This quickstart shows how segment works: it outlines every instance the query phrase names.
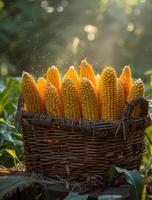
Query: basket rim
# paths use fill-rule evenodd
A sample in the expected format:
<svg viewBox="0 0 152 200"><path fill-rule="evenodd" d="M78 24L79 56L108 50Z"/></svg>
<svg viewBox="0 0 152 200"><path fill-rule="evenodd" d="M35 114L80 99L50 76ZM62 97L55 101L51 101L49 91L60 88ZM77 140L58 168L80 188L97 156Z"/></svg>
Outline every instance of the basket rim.
<svg viewBox="0 0 152 200"><path fill-rule="evenodd" d="M65 130L69 130L73 132L82 132L84 135L84 131L86 133L91 133L99 135L106 135L111 133L111 132L117 135L120 131L124 133L124 137L126 138L126 134L130 131L134 131L143 130L150 124L150 120L148 116L144 117L137 118L129 117L124 118L117 121L105 121L101 120L95 121L90 121L81 119L79 120L70 120L62 118L53 118L47 115L26 112L22 112L21 115L21 119L20 124L28 125L30 124L36 126L50 127L50 126L54 127L54 130L60 129ZM57 127L59 126L60 128Z"/></svg>
<svg viewBox="0 0 152 200"><path fill-rule="evenodd" d="M46 114L41 113L37 113L25 112L23 109L24 101L22 96L21 96L18 103L18 109L16 115L16 119L21 125L25 122L33 125L40 126L57 126L55 127L60 126L64 131L64 129L68 129L74 131L81 131L81 132L85 131L94 133L110 131L116 132L116 133L123 129L123 133L124 132L130 131L130 128L135 131L139 129L138 127L140 126L140 128L143 127L143 129L150 124L150 120L148 116L148 102L145 98L141 97L135 98L132 102L128 103L126 108L122 116L122 119L111 121L100 120L92 121L87 120L83 119L75 120L67 119L59 117L52 117ZM140 117L136 118L132 117L131 115L133 111L133 110L136 105L140 105L141 107L142 112Z"/></svg>

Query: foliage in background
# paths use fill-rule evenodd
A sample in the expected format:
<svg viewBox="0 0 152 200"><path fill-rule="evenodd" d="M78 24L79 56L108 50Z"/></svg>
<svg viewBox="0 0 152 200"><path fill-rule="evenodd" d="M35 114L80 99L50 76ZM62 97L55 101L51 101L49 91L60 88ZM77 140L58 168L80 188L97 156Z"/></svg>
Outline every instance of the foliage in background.
<svg viewBox="0 0 152 200"><path fill-rule="evenodd" d="M27 70L35 74L39 72L44 73L45 69L50 65L55 64L59 65L60 69L64 72L67 65L74 64L78 66L82 58L86 57L91 63L95 63L95 67L98 73L99 71L99 67L105 65L113 65L120 69L123 65L128 64L132 65L134 69L134 76L144 78L148 83L148 78L142 74L144 71L150 69L152 65L151 53L152 49L152 33L151 29L152 19L152 1L150 0L92 0L79 0L75 1L71 0L26 0L28 1L20 0L21 1L15 0L11 1L7 0L0 0L0 42L1 40L0 49L1 53L0 60L1 73L6 74L8 69L11 74L20 75L22 70Z"/></svg>
<svg viewBox="0 0 152 200"><path fill-rule="evenodd" d="M22 136L19 132L19 126L18 128L14 117L17 107L17 103L18 97L20 93L20 86L18 80L14 78L8 77L0 80L0 86L1 84L0 91L0 165L4 165L8 167L14 166L18 162L22 160L23 158L23 149Z"/></svg>
<svg viewBox="0 0 152 200"><path fill-rule="evenodd" d="M141 165L141 171L145 178L151 177L152 179L152 126L148 127L145 131L145 153L144 151L143 159Z"/></svg>
<svg viewBox="0 0 152 200"><path fill-rule="evenodd" d="M150 83L149 81L149 85L148 82L145 86L146 92L146 98L151 99L152 99L152 70L149 70L144 73L144 74L149 77ZM152 106L150 112L152 113Z"/></svg>

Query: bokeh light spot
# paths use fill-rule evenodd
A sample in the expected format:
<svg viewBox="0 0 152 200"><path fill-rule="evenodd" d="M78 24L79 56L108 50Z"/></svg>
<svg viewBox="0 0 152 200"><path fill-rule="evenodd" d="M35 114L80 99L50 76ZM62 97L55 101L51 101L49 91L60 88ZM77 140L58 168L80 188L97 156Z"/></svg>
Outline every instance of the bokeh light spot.
<svg viewBox="0 0 152 200"><path fill-rule="evenodd" d="M84 31L88 33L94 33L94 35L97 31L97 27L89 24L90 25L85 25L84 27Z"/></svg>
<svg viewBox="0 0 152 200"><path fill-rule="evenodd" d="M127 31L130 32L134 31L134 25L131 21L130 23L128 23L127 27Z"/></svg>
<svg viewBox="0 0 152 200"><path fill-rule="evenodd" d="M145 3L147 1L145 0L140 0L141 3Z"/></svg>
<svg viewBox="0 0 152 200"><path fill-rule="evenodd" d="M44 0L41 2L41 6L44 10L45 9L48 7L48 2Z"/></svg>
<svg viewBox="0 0 152 200"><path fill-rule="evenodd" d="M87 40L93 41L95 38L95 34L93 33L89 33L87 37L89 39Z"/></svg>
<svg viewBox="0 0 152 200"><path fill-rule="evenodd" d="M54 7L50 6L48 7L47 8L47 12L50 13L54 12Z"/></svg>
<svg viewBox="0 0 152 200"><path fill-rule="evenodd" d="M81 40L77 37L74 37L73 40L72 46L72 50L73 54L77 54L78 52L78 48L80 41Z"/></svg>
<svg viewBox="0 0 152 200"><path fill-rule="evenodd" d="M8 70L7 65L3 64L2 64L0 68L0 72L2 76L6 76L8 74Z"/></svg>
<svg viewBox="0 0 152 200"><path fill-rule="evenodd" d="M139 9L135 9L134 12L135 15L140 15L141 11Z"/></svg>
<svg viewBox="0 0 152 200"><path fill-rule="evenodd" d="M58 12L63 12L64 8L63 6L59 6L57 9Z"/></svg>

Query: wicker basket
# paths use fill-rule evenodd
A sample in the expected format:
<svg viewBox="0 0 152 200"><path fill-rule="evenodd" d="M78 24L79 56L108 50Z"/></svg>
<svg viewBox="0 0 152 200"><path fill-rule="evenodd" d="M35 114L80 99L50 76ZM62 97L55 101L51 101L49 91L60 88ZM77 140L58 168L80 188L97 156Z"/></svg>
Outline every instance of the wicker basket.
<svg viewBox="0 0 152 200"><path fill-rule="evenodd" d="M104 183L107 179L109 174L109 169L113 166L119 166L128 169L138 169L140 165L142 155L144 148L144 130L149 123L148 112L148 101L142 98L138 98L129 103L123 115L123 119L115 122L103 121L90 121L90 122L82 120L77 121L61 119L62 118L52 118L46 115L29 113L22 111L23 102L20 98L18 111L16 116L22 127L25 152L25 158L27 171L31 172L33 171L55 179L56 177L79 181L87 181L90 179L97 179ZM135 105L140 105L142 112L140 118L132 118L131 114Z"/></svg>

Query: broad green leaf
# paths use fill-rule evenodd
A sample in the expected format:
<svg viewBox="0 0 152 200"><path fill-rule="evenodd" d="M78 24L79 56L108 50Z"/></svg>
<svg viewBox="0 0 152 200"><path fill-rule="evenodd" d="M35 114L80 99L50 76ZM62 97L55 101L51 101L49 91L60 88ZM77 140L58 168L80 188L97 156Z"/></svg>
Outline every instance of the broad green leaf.
<svg viewBox="0 0 152 200"><path fill-rule="evenodd" d="M142 196L142 200L145 200L146 198L146 191L147 193L146 189L146 185L144 185L144 188Z"/></svg>
<svg viewBox="0 0 152 200"><path fill-rule="evenodd" d="M147 195L145 200L152 200L152 195Z"/></svg>
<svg viewBox="0 0 152 200"><path fill-rule="evenodd" d="M0 151L4 150L6 147L6 145L1 145L0 147Z"/></svg>
<svg viewBox="0 0 152 200"><path fill-rule="evenodd" d="M4 118L0 118L0 122L3 123L4 123L5 119L4 121Z"/></svg>
<svg viewBox="0 0 152 200"><path fill-rule="evenodd" d="M14 176L8 175L10 176L4 176L0 177L0 199L2 199L7 196L8 196L12 197L10 196L18 190L16 189L20 189L20 191L27 188L28 187L32 184L38 182L38 180L32 177L20 176Z"/></svg>
<svg viewBox="0 0 152 200"><path fill-rule="evenodd" d="M4 198L5 197L11 197L11 195L15 193L17 190L18 188L21 191L34 184L39 184L43 186L46 185L50 187L57 184L56 181L49 181L42 179L44 178L36 177L38 176L31 174L33 175L28 176L14 175L4 176L0 177L0 199ZM74 193L69 193L71 194L66 197L66 200L87 200L88 196L89 195L81 195Z"/></svg>
<svg viewBox="0 0 152 200"><path fill-rule="evenodd" d="M88 196L89 195L79 195L78 193L74 193L72 192L68 194L68 196L63 200L87 200Z"/></svg>
<svg viewBox="0 0 152 200"><path fill-rule="evenodd" d="M0 150L0 156L4 155L3 154L2 150L1 152Z"/></svg>
<svg viewBox="0 0 152 200"><path fill-rule="evenodd" d="M13 157L14 161L14 165L16 165L16 159L19 163L19 160L16 154L16 151L13 149L5 149L6 151L7 152Z"/></svg>
<svg viewBox="0 0 152 200"><path fill-rule="evenodd" d="M16 159L17 157L15 150L11 149L5 149L12 157Z"/></svg>
<svg viewBox="0 0 152 200"><path fill-rule="evenodd" d="M145 72L145 75L152 75L152 70L149 70Z"/></svg>
<svg viewBox="0 0 152 200"><path fill-rule="evenodd" d="M123 199L122 196L118 195L101 195L103 196L99 196L98 199L99 200L122 200Z"/></svg>
<svg viewBox="0 0 152 200"><path fill-rule="evenodd" d="M136 200L140 200L142 199L142 195L144 190L144 181L142 177L138 171L136 170L132 170L132 171L124 169L117 167L113 167L111 170L111 180L117 173L124 174L126 181L131 185L130 190L131 199Z"/></svg>
<svg viewBox="0 0 152 200"><path fill-rule="evenodd" d="M14 80L10 80L7 86L3 91L0 96L0 113L2 113L9 100L10 94L13 93L16 83L16 81Z"/></svg>
<svg viewBox="0 0 152 200"><path fill-rule="evenodd" d="M147 127L145 131L148 136L150 139L152 141L152 125L148 127ZM152 143L151 141L151 145Z"/></svg>
<svg viewBox="0 0 152 200"><path fill-rule="evenodd" d="M148 147L149 153L152 157L152 126L148 126L150 127L146 128L145 132L146 138L149 143Z"/></svg>
<svg viewBox="0 0 152 200"><path fill-rule="evenodd" d="M17 136L21 138L22 136L18 131L14 125L12 125L6 121L5 122L4 118L0 118L0 123L3 123L10 128L13 129L13 132L10 132Z"/></svg>
<svg viewBox="0 0 152 200"><path fill-rule="evenodd" d="M5 4L4 3L2 0L0 0L0 9L3 9Z"/></svg>
<svg viewBox="0 0 152 200"><path fill-rule="evenodd" d="M12 128L16 128L16 127L5 121L4 118L0 118L0 122L5 124L9 127Z"/></svg>
<svg viewBox="0 0 152 200"><path fill-rule="evenodd" d="M13 143L14 141L14 140L12 136L9 132L10 131L8 131L4 129L3 128L0 132L0 136L1 140L0 145L3 144L5 144L9 142Z"/></svg>

